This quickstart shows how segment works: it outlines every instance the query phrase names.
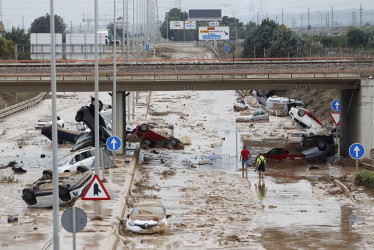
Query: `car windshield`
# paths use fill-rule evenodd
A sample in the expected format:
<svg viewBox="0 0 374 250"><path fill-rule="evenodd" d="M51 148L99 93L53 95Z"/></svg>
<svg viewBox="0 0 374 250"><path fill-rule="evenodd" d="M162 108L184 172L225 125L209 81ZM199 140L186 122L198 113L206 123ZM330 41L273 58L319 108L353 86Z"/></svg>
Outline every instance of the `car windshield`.
<svg viewBox="0 0 374 250"><path fill-rule="evenodd" d="M143 207L137 207L133 208L132 213L131 211L131 216L145 216L149 215L150 216L163 214L163 210L162 207L145 206Z"/></svg>
<svg viewBox="0 0 374 250"><path fill-rule="evenodd" d="M67 155L65 156L58 161L58 165L64 165L68 163L71 158L71 155Z"/></svg>
<svg viewBox="0 0 374 250"><path fill-rule="evenodd" d="M52 119L52 117L48 116L49 117L44 117L39 120L41 121L51 121Z"/></svg>

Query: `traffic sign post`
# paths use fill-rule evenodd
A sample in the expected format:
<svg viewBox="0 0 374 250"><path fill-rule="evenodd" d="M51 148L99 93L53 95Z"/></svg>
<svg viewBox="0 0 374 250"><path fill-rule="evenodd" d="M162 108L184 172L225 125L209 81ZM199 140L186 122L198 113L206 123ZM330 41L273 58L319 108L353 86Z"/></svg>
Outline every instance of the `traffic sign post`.
<svg viewBox="0 0 374 250"><path fill-rule="evenodd" d="M76 248L76 233L82 231L85 227L87 224L87 216L85 212L81 209L79 208L73 207L66 210L65 210L61 218L61 222L64 229L69 232L73 234L73 249L75 250Z"/></svg>
<svg viewBox="0 0 374 250"><path fill-rule="evenodd" d="M339 99L335 100L331 103L331 105L333 110L336 111L340 111L341 107L341 103Z"/></svg>
<svg viewBox="0 0 374 250"><path fill-rule="evenodd" d="M229 51L230 53L230 46L225 46L224 49L224 51L228 53Z"/></svg>
<svg viewBox="0 0 374 250"><path fill-rule="evenodd" d="M121 148L122 144L121 139L119 137L115 136L112 136L107 139L106 144L107 148L111 151L117 151Z"/></svg>
<svg viewBox="0 0 374 250"><path fill-rule="evenodd" d="M354 159L356 159L356 172L358 172L358 160L362 158L364 158L363 157L365 153L365 149L363 145L359 143L353 143L349 148L349 152L350 156Z"/></svg>
<svg viewBox="0 0 374 250"><path fill-rule="evenodd" d="M145 50L148 51L150 50L150 45L145 45Z"/></svg>
<svg viewBox="0 0 374 250"><path fill-rule="evenodd" d="M82 200L110 200L111 198L100 179L99 179L98 175L94 175L93 179L91 181L82 197Z"/></svg>

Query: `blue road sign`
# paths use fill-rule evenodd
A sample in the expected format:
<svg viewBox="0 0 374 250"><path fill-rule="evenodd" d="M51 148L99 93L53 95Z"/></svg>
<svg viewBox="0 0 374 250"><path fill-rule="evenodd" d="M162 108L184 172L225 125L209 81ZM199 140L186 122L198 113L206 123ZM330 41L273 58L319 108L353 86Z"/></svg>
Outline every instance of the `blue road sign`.
<svg viewBox="0 0 374 250"><path fill-rule="evenodd" d="M341 104L339 99L335 100L334 100L331 105L333 110L336 111L340 111L340 108Z"/></svg>
<svg viewBox="0 0 374 250"><path fill-rule="evenodd" d="M363 145L359 143L355 143L350 146L349 151L350 156L354 159L360 159L364 156L365 152L365 149Z"/></svg>
<svg viewBox="0 0 374 250"><path fill-rule="evenodd" d="M145 50L149 51L150 49L150 45L145 45Z"/></svg>
<svg viewBox="0 0 374 250"><path fill-rule="evenodd" d="M114 136L107 138L106 144L107 148L111 151L118 151L121 147L122 143L119 137L115 136Z"/></svg>
<svg viewBox="0 0 374 250"><path fill-rule="evenodd" d="M203 35L203 39L212 40L220 40L221 39L221 35Z"/></svg>
<svg viewBox="0 0 374 250"><path fill-rule="evenodd" d="M225 52L230 52L230 46L225 46L224 49Z"/></svg>

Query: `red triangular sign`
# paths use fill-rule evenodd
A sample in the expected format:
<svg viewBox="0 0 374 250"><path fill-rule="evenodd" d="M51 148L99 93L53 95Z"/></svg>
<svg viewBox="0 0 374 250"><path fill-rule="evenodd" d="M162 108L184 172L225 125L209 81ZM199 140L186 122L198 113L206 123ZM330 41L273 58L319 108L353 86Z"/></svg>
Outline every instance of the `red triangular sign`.
<svg viewBox="0 0 374 250"><path fill-rule="evenodd" d="M330 115L333 121L336 126L340 125L340 112L330 112Z"/></svg>
<svg viewBox="0 0 374 250"><path fill-rule="evenodd" d="M111 199L108 193L98 176L96 173L88 186L88 187L82 197L82 200L109 200Z"/></svg>

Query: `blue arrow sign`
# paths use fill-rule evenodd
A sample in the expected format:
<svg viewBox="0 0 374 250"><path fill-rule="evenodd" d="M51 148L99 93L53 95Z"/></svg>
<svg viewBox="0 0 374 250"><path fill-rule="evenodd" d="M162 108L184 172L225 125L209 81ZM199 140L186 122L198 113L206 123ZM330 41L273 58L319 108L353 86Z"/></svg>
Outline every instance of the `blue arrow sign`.
<svg viewBox="0 0 374 250"><path fill-rule="evenodd" d="M107 148L111 151L118 151L121 147L122 143L120 138L116 136L112 136L107 139L106 144Z"/></svg>
<svg viewBox="0 0 374 250"><path fill-rule="evenodd" d="M338 100L334 100L331 105L333 110L336 111L340 111L340 105L341 107L340 100L336 99Z"/></svg>
<svg viewBox="0 0 374 250"><path fill-rule="evenodd" d="M230 46L225 46L224 49L225 52L230 52Z"/></svg>
<svg viewBox="0 0 374 250"><path fill-rule="evenodd" d="M149 51L150 49L150 45L145 45L145 50Z"/></svg>
<svg viewBox="0 0 374 250"><path fill-rule="evenodd" d="M355 143L350 146L349 151L350 156L354 159L360 159L364 156L365 152L365 149L363 145L359 143Z"/></svg>

